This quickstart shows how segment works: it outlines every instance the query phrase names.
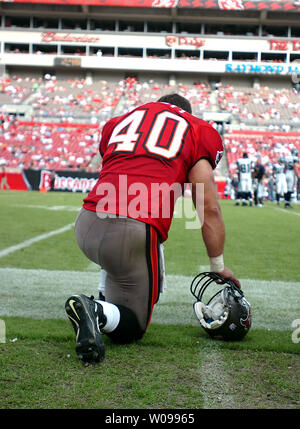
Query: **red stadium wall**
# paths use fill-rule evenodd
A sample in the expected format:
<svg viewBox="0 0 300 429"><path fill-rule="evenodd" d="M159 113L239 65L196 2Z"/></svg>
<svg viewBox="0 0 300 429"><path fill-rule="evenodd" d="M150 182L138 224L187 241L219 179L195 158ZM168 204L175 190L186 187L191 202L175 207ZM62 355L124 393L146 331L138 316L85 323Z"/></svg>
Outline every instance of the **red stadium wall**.
<svg viewBox="0 0 300 429"><path fill-rule="evenodd" d="M7 172L6 174L7 182L8 185L11 190L19 190L26 191L29 189L28 188L24 179L22 173L11 172ZM3 173L0 173L0 182L1 182L3 175Z"/></svg>
<svg viewBox="0 0 300 429"><path fill-rule="evenodd" d="M225 197L224 193L226 185L226 181L224 180L216 180L217 188L217 193L219 198L224 199Z"/></svg>
<svg viewBox="0 0 300 429"><path fill-rule="evenodd" d="M9 186L10 190L26 191L30 190L30 186L22 172L17 173L15 172L6 172L7 182ZM222 199L225 198L224 193L226 182L222 180L218 181L217 182L216 180L218 197ZM0 173L0 181L1 183L2 175L3 173Z"/></svg>
<svg viewBox="0 0 300 429"><path fill-rule="evenodd" d="M274 2L273 0L257 1L254 2L241 0L205 0L201 1L197 0L9 0L10 2L19 3L37 3L60 4L89 5L100 6L123 7L166 8L188 8L192 9L197 8L207 9L240 10L266 10L278 12L279 11L295 12L300 11L300 5L291 0L279 1Z"/></svg>

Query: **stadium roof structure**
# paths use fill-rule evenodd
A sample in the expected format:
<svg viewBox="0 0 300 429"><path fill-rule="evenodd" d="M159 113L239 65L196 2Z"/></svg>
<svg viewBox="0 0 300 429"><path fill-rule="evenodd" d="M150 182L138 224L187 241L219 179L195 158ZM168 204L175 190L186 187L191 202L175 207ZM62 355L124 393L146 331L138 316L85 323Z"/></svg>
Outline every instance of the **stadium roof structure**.
<svg viewBox="0 0 300 429"><path fill-rule="evenodd" d="M263 1L259 0L253 0L249 1L245 0L166 0L0 0L0 3L24 3L47 4L56 4L90 6L128 7L155 8L172 8L182 9L186 8L191 9L211 9L243 11L264 11L262 10L277 12L300 12L300 1L284 0L285 1L273 0L267 0Z"/></svg>

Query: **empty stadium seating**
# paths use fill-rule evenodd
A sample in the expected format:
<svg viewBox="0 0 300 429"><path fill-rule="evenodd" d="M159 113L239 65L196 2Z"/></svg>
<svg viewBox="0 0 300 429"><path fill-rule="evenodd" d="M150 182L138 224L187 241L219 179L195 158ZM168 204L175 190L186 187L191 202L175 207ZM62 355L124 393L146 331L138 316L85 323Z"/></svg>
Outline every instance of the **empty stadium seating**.
<svg viewBox="0 0 300 429"><path fill-rule="evenodd" d="M4 159L8 167L17 168L29 168L38 169L45 168L54 170L77 169L89 169L89 164L98 151L98 143L101 128L97 126L93 127L85 127L82 125L61 124L51 123L47 124L30 122L32 123L15 123L0 136L0 158Z"/></svg>

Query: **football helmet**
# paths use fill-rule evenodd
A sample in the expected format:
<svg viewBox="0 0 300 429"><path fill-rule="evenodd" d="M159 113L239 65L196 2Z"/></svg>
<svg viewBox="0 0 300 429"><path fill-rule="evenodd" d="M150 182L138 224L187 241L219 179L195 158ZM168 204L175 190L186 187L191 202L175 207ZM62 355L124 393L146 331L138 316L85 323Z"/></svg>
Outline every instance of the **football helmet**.
<svg viewBox="0 0 300 429"><path fill-rule="evenodd" d="M291 150L291 154L296 157L298 157L298 152L297 148L293 147Z"/></svg>
<svg viewBox="0 0 300 429"><path fill-rule="evenodd" d="M251 326L251 307L246 299L242 290L237 287L233 281L224 278L216 273L208 272L204 272L197 275L193 280L190 287L190 291L197 301L193 305L195 315L201 326L212 338L233 341L238 340L242 340L249 331ZM225 286L211 297L206 304L203 301L203 297L207 288L212 285L212 287L221 284Z"/></svg>

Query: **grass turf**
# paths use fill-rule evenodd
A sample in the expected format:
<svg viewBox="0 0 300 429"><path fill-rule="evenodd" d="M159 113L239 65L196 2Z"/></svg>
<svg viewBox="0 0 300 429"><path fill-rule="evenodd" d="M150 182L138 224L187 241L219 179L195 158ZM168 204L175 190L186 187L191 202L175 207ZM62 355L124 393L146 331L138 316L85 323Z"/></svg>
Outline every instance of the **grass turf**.
<svg viewBox="0 0 300 429"><path fill-rule="evenodd" d="M103 408L107 409L128 408L168 408L201 409L206 388L200 369L205 354L213 362L217 351L222 357L227 373L230 378L230 389L238 408L299 408L298 376L300 368L299 349L289 340L286 332L275 332L269 333L263 330L252 330L242 343L220 342L214 343L195 326L151 325L145 337L139 342L121 347L112 343L105 336L106 350L106 358L101 365L89 365L84 367L77 359L73 346L74 340L73 330L66 320L39 320L27 318L4 318L9 333L6 345L0 345L0 365L6 369L0 376L0 386L2 394L1 408Z"/></svg>
<svg viewBox="0 0 300 429"><path fill-rule="evenodd" d="M152 323L143 339L137 343L122 347L112 344L105 336L106 358L101 365L85 367L77 360L74 349L74 332L66 319L40 319L0 316L6 323L7 341L0 345L0 366L1 408L107 408L111 409L132 408L173 408L196 409L221 407L252 408L300 408L299 394L300 344L292 341L290 323L288 316L285 330L281 302L291 281L299 282L300 277L298 257L299 253L300 211L297 205L290 213L269 203L263 208L235 207L231 201L221 201L227 232L225 260L239 278L252 279L255 295L255 279L283 281L282 293L276 289L280 329L276 324L276 309L272 300L273 328L253 328L241 343L212 342L199 327L194 325ZM83 194L41 194L37 192L11 192L1 191L0 196L1 250L33 237L59 228L75 221L76 213L82 202ZM1 258L0 266L27 269L86 271L90 264L77 247L72 229ZM168 240L164 245L167 274L192 276L208 263L201 237L201 230L185 230L186 220L174 218ZM256 308L262 320L268 309L268 295ZM180 322L182 307L175 297L170 305ZM294 314L300 314L299 295L290 300ZM22 307L22 292L14 304ZM0 291L0 300L5 303L8 296ZM40 304L32 294L32 307ZM265 289L273 299L272 287Z"/></svg>

